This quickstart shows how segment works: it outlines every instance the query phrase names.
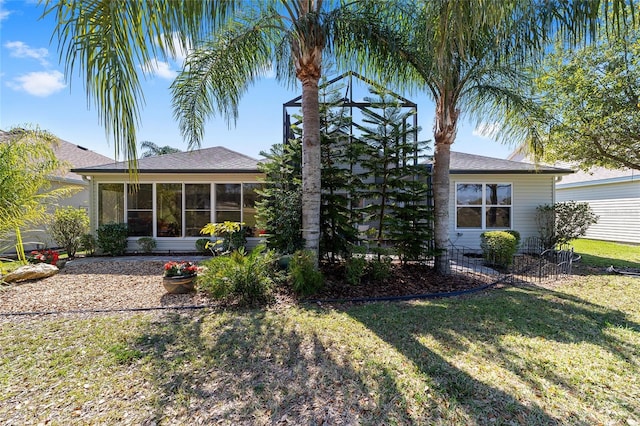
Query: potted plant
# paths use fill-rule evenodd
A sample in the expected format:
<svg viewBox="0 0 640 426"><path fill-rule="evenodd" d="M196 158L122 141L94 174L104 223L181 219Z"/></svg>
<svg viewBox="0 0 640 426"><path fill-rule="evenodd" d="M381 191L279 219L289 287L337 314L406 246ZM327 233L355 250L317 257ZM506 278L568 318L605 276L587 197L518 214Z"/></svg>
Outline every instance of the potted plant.
<svg viewBox="0 0 640 426"><path fill-rule="evenodd" d="M195 263L188 261L171 261L164 264L163 285L168 293L177 294L190 292L194 290L194 282L199 268Z"/></svg>

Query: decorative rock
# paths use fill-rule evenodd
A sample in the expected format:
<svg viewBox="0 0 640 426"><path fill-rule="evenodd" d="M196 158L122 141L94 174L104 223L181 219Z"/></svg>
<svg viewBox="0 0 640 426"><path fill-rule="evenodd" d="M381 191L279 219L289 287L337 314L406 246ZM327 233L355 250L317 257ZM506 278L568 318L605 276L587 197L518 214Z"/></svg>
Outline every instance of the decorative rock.
<svg viewBox="0 0 640 426"><path fill-rule="evenodd" d="M37 264L27 265L18 268L2 278L6 283L46 278L56 274L60 271L56 266L45 263L41 263Z"/></svg>

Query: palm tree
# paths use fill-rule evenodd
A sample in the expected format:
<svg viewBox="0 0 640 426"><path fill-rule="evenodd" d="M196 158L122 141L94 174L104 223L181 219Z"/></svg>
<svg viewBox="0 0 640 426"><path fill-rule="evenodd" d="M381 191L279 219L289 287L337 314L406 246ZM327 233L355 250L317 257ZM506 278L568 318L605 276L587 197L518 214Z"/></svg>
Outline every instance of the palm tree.
<svg viewBox="0 0 640 426"><path fill-rule="evenodd" d="M449 273L449 264L444 254L448 248L450 186L449 173L451 145L455 142L459 121L462 114L467 114L478 122L502 122L500 137L524 138L527 131L508 118L534 108L531 101L526 95L532 79L523 71L541 58L555 33L565 36L565 42L573 43L593 36L602 16L608 16L614 23L617 14L627 13L623 1L609 3L596 0L586 0L575 2L536 0L510 2L502 0L475 1L463 0L424 0L418 3L383 3L364 0L361 4L365 9L362 13L372 14L387 23L387 31L370 34L369 37L387 41L390 45L385 55L377 54L390 78L401 84L411 82L425 89L435 103L433 180L435 209L435 245L438 252L436 270L442 273ZM608 6L616 13L608 15Z"/></svg>
<svg viewBox="0 0 640 426"><path fill-rule="evenodd" d="M55 12L58 20L57 30L62 57L66 58L66 75L70 76L76 64L85 75L88 94L96 102L103 123L114 135L117 157L119 150L124 151L132 169L137 166L135 140L136 126L143 99L138 78L136 60L146 62L157 56L175 55L177 48L193 47L182 72L173 84L175 114L190 148L199 146L203 136L205 120L217 112L231 122L237 117L237 107L241 96L253 82L268 70L275 68L278 80L291 83L297 80L302 84L303 140L303 236L307 248L318 254L320 229L320 139L318 83L322 75L323 53L332 48L334 42L351 40L341 35L366 26L348 8L335 6L336 1L310 0L265 0L251 4L249 9L243 1L212 1L178 2L167 0L122 1L115 8L113 0L58 0L48 6L47 13ZM365 46L366 37L359 37L359 47ZM167 34L178 34L178 45L174 41ZM245 6L243 13L236 12L240 4Z"/></svg>
<svg viewBox="0 0 640 426"><path fill-rule="evenodd" d="M141 142L141 148L147 150L142 154L142 158L145 158L162 155L179 152L181 152L181 150L177 148L174 148L170 146L165 146L161 147L154 143L150 141L145 141Z"/></svg>

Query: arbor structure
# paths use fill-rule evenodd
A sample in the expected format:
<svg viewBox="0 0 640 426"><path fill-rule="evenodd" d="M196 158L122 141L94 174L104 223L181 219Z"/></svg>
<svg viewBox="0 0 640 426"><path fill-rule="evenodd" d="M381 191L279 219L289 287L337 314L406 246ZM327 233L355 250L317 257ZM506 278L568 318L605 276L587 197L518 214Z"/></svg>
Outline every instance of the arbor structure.
<svg viewBox="0 0 640 426"><path fill-rule="evenodd" d="M541 75L536 78L536 87L543 112L536 128L541 136L538 140L539 145L531 147L534 157L552 163L559 161L571 162L586 170L594 165L615 168L627 167L640 171L640 30L637 29L629 34L611 39L602 38L597 44L575 48L556 46L555 52L546 58Z"/></svg>
<svg viewBox="0 0 640 426"><path fill-rule="evenodd" d="M595 29L605 22L619 24L618 17L629 12L626 2L620 0L612 2L593 0L574 2L535 0L505 2L501 0L479 1L455 0L426 0L415 2L383 2L362 0L360 13L388 24L371 30L369 37L387 41L389 48L386 54L379 54L375 64L379 71L400 84L411 82L426 91L435 103L434 140L434 158L435 242L438 255L434 266L441 273L449 273L449 265L445 255L448 246L449 224L449 170L451 145L455 142L459 121L463 113L478 122L498 122L502 124L499 137L524 138L528 130L509 118L529 110L534 105L526 95L531 79L524 71L526 66L536 62L544 55L550 39L557 34L564 36L563 40L571 44L596 37Z"/></svg>

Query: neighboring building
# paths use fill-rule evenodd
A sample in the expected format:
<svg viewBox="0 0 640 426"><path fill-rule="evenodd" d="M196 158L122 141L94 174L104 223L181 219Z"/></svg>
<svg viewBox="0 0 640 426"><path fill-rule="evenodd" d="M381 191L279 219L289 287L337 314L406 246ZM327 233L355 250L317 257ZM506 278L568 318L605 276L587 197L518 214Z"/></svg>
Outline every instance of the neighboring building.
<svg viewBox="0 0 640 426"><path fill-rule="evenodd" d="M599 167L594 167L587 172L579 171L573 175L565 177L556 184L557 201L570 201L587 202L595 214L599 216L598 222L590 227L584 237L593 239L640 244L640 171L627 169L619 170L612 170Z"/></svg>
<svg viewBox="0 0 640 426"><path fill-rule="evenodd" d="M84 176L90 183L91 202L89 206L92 230L106 223L127 223L130 235L128 251L138 251L137 239L144 236L153 237L157 242L157 251L168 251L183 252L195 250L195 240L206 237L199 232L207 223L214 222L235 221L244 222L246 226L255 227L255 213L256 189L260 187L264 175L258 171L258 160L222 147L214 147L193 151L175 153L139 159L137 183L131 181L127 162L112 163L99 166L76 168L74 172ZM256 242L250 239L249 245Z"/></svg>
<svg viewBox="0 0 640 426"><path fill-rule="evenodd" d="M80 175L68 170L63 173L64 174L51 176L51 189L55 189L63 186L70 186L75 188L75 192L70 196L59 200L55 206L50 207L52 213L56 208L69 206L80 208L89 209L89 183L83 179ZM65 163L68 168L79 167L85 167L113 162L110 158L58 138L57 144L52 147L57 159ZM25 250L31 250L45 245L50 247L56 245L47 232L47 224L34 225L31 230L22 230L22 237L25 244ZM0 130L0 143L7 140L11 135L7 132Z"/></svg>
<svg viewBox="0 0 640 426"><path fill-rule="evenodd" d="M589 227L585 237L591 239L640 244L640 171L629 169L609 169L601 167L594 167L586 171L580 170L569 176L564 177L556 182L556 202L568 201L585 202L589 204L592 210L599 218L597 223ZM508 158L517 161L529 161L522 153L515 151Z"/></svg>
<svg viewBox="0 0 640 426"><path fill-rule="evenodd" d="M536 220L536 209L539 205L555 203L554 184L560 177L571 174L572 170L546 166L537 166L526 163L456 152L452 152L450 167L450 200L449 217L450 241L454 246L479 249L481 232L493 230L515 230L519 232L523 241L527 238L539 236Z"/></svg>
<svg viewBox="0 0 640 426"><path fill-rule="evenodd" d="M259 161L222 147L216 147L193 151L139 159L138 192L129 192L135 185L130 182L126 162L74 169L78 173L90 179L91 197L90 211L92 229L109 222L123 222L128 224L130 230L129 251L138 250L136 242L139 237L150 236L157 240L158 251L189 251L194 249L196 240L203 237L199 232L207 222L242 221L248 226L255 226L255 192L264 176L257 170ZM549 167L536 167L529 164L454 152L451 158L451 191L450 218L451 242L456 245L479 249L481 233L487 230L516 229L525 238L538 235L535 218L536 206L554 202L554 183L557 177L571 173L571 170Z"/></svg>

